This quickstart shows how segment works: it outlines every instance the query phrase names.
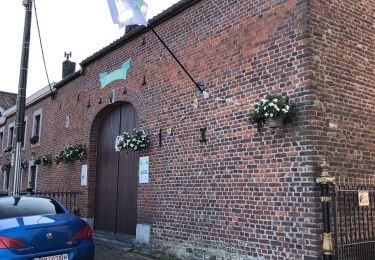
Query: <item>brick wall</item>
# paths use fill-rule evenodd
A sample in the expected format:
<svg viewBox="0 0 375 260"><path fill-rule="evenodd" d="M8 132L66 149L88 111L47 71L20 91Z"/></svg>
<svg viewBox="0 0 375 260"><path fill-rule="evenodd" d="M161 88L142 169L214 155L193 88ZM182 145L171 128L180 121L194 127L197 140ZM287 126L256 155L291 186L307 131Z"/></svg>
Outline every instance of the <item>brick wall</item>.
<svg viewBox="0 0 375 260"><path fill-rule="evenodd" d="M0 91L0 108L4 109L5 110L15 105L16 103L16 99L17 95L15 93L11 93L2 91Z"/></svg>
<svg viewBox="0 0 375 260"><path fill-rule="evenodd" d="M313 84L316 89L316 98L314 102L317 112L317 119L316 134L321 135L321 140L315 144L320 156L324 156L329 162L332 173L338 177L341 182L360 184L369 183L374 183L375 155L375 127L373 123L375 102L375 43L375 23L374 19L375 7L374 1L345 1L312 1L311 10L311 35L313 46Z"/></svg>
<svg viewBox="0 0 375 260"><path fill-rule="evenodd" d="M211 98L204 99L192 83L151 32L146 32L84 65L83 73L59 88L55 99L46 98L27 109L28 121L27 131L30 138L33 111L43 108L41 145L32 149L28 143L23 158L50 153L54 156L68 144L84 144L89 152L85 160L39 168L38 187L45 189L65 188L83 191L82 214L86 217L93 217L95 206L96 142L101 119L120 102L131 102L137 110L138 124L151 135L152 147L146 154L150 156L150 183L139 185L138 202L138 223L151 224L151 242L154 247L183 258L239 259L243 257L253 259L318 259L321 254L321 213L319 195L315 182L321 160L326 157L334 173L360 173L368 175L374 167L374 128L370 121L373 116L374 48L370 43L373 39L373 2L364 1L368 8L350 1L328 2L300 0L270 1L245 1L203 0L159 25L154 27L197 81L204 80ZM258 128L249 124L247 118L253 104L268 93L283 94L297 104L297 116L292 122L279 128ZM126 80L115 81L101 91L98 78L99 72L116 70L127 58L132 58L133 63ZM80 187L80 165L88 163L89 186ZM171 137L164 130L161 148L158 139L159 129L173 128ZM207 127L207 143L199 142L201 127ZM116 90L116 104L109 105L108 97L111 90ZM194 109L192 105L195 96L200 101L199 109ZM70 119L70 127L64 127L67 115ZM7 119L6 125L13 121L15 117Z"/></svg>

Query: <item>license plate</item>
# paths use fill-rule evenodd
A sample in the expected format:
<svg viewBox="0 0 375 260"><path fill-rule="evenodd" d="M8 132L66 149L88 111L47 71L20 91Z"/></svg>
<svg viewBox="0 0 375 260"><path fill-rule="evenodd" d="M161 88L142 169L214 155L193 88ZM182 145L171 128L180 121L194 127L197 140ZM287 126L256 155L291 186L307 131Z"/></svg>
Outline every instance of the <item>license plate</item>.
<svg viewBox="0 0 375 260"><path fill-rule="evenodd" d="M33 258L33 260L69 260L68 258L68 254L63 254L59 255L49 256L37 258Z"/></svg>

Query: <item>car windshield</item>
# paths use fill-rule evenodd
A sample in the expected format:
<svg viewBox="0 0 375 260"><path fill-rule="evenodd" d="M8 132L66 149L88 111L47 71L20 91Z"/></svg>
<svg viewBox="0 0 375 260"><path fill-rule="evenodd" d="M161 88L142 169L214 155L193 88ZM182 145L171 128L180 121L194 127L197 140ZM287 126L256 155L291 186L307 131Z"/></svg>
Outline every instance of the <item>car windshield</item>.
<svg viewBox="0 0 375 260"><path fill-rule="evenodd" d="M64 209L56 202L50 198L19 196L21 197L8 197L0 198L0 219L19 217L36 215L55 214L65 213Z"/></svg>

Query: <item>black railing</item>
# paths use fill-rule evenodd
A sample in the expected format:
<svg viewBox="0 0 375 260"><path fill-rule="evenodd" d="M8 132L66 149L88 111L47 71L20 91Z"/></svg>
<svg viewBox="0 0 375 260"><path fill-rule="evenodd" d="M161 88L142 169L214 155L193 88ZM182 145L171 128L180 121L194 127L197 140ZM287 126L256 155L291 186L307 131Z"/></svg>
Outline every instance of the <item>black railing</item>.
<svg viewBox="0 0 375 260"><path fill-rule="evenodd" d="M34 194L36 195L49 196L59 201L60 202L72 213L79 216L80 215L80 211L79 204L81 194L80 192L72 191L50 191L44 190L46 191L36 191Z"/></svg>
<svg viewBox="0 0 375 260"><path fill-rule="evenodd" d="M335 189L334 204L334 209L335 247L335 259L340 260L354 259L359 260L375 259L375 187L363 186L356 187L350 186L342 186L336 185ZM361 197L361 191L368 194L368 202L360 206Z"/></svg>
<svg viewBox="0 0 375 260"><path fill-rule="evenodd" d="M33 195L48 196L53 198L57 200L61 203L72 213L78 216L80 216L80 211L79 204L81 197L81 192L73 191L52 191L44 190L46 191L39 190L38 191L29 193L20 193L20 195ZM8 194L6 193L0 193L0 197L4 196L8 196Z"/></svg>

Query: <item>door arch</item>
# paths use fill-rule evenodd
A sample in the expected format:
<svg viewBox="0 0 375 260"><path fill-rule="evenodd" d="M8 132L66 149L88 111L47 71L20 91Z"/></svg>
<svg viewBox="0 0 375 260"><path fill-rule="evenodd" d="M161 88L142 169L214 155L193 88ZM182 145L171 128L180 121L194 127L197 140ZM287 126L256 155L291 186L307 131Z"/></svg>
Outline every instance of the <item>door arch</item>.
<svg viewBox="0 0 375 260"><path fill-rule="evenodd" d="M132 151L115 152L115 140L118 135L125 131L130 132L137 126L136 110L130 103L126 103L111 110L103 119L99 127L97 145L97 159L95 198L94 230L100 231L104 231L116 234L120 234L135 235L136 231L137 215L138 159L137 153Z"/></svg>

